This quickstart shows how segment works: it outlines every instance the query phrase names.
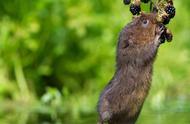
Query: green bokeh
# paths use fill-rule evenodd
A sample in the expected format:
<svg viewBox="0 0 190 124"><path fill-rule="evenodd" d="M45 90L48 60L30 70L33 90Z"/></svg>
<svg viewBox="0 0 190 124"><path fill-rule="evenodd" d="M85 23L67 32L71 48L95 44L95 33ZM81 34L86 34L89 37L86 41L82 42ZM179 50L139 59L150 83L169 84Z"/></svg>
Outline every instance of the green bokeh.
<svg viewBox="0 0 190 124"><path fill-rule="evenodd" d="M128 6L124 6L122 0L113 1L107 0L0 0L0 96L0 123L5 124L96 124L97 117L96 108L97 99L101 91L113 75L115 67L115 53L118 35L121 30L127 23L131 21L132 16ZM160 49L154 67L154 75L151 90L143 108L142 112L137 124L190 124L190 116L190 56L190 16L189 11L190 4L189 0L174 0L175 6L177 11L176 16L168 26L174 34L173 42L163 44Z"/></svg>

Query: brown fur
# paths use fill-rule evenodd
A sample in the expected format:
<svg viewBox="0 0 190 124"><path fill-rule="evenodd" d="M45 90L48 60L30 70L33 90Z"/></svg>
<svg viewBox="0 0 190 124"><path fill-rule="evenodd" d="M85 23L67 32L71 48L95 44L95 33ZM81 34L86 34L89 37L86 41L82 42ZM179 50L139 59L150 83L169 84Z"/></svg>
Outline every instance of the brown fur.
<svg viewBox="0 0 190 124"><path fill-rule="evenodd" d="M160 44L159 40L160 34L161 36L162 29L158 28L156 20L156 16L153 14L142 14L137 17L122 30L120 34L117 49L117 55L116 60L117 64L116 71L112 79L102 92L99 99L98 106L98 110L100 118L100 123L108 122L108 124L134 124L136 121L140 112L146 97L147 97L150 88L150 84L152 75L152 70L154 59L156 55L159 44ZM144 27L143 25L143 21L149 20L148 26Z"/></svg>

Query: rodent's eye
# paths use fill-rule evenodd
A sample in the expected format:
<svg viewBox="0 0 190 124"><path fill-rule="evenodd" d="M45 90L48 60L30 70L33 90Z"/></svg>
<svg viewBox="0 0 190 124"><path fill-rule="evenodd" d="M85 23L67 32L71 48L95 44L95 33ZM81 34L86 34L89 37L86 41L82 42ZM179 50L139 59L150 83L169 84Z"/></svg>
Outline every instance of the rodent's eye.
<svg viewBox="0 0 190 124"><path fill-rule="evenodd" d="M142 21L142 25L144 28L148 26L149 22L150 21L146 19Z"/></svg>

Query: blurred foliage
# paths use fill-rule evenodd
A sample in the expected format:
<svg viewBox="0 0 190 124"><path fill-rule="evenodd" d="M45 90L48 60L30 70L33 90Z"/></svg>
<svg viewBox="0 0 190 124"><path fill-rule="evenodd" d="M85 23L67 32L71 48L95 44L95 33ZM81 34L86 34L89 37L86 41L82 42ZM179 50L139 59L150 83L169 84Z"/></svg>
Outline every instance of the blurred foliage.
<svg viewBox="0 0 190 124"><path fill-rule="evenodd" d="M95 124L97 118L96 109L96 105L99 94L108 81L110 80L114 72L115 60L115 51L118 35L123 26L130 22L132 17L128 10L129 8L123 5L122 0L115 1L105 0L44 0L1 0L0 3L0 94L0 120L1 124L10 124L14 123L19 124ZM172 43L166 43L161 46L154 69L153 85L148 98L145 103L141 116L138 121L138 124L151 124L155 123L164 124L174 124L172 123L186 124L190 123L189 115L190 113L190 94L189 92L190 86L190 29L189 0L178 1L174 1L177 10L177 14L175 18L169 25L174 35L174 39Z"/></svg>

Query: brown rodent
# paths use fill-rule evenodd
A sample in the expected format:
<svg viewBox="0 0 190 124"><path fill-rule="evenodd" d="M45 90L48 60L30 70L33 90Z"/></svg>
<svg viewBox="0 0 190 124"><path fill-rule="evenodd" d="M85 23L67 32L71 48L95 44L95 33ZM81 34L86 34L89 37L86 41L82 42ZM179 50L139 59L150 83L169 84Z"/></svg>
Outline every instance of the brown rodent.
<svg viewBox="0 0 190 124"><path fill-rule="evenodd" d="M150 14L145 14L143 13L139 16L135 17L131 23L124 27L120 34L117 48L116 67L116 71L112 79L105 88L101 94L99 100L98 104L99 122L101 124L108 121L108 124L135 124L144 102L147 96L149 91L152 74L153 63L157 53L157 50L160 44L160 36L163 32L163 28L159 26L158 22L156 20L156 15L152 13Z"/></svg>

